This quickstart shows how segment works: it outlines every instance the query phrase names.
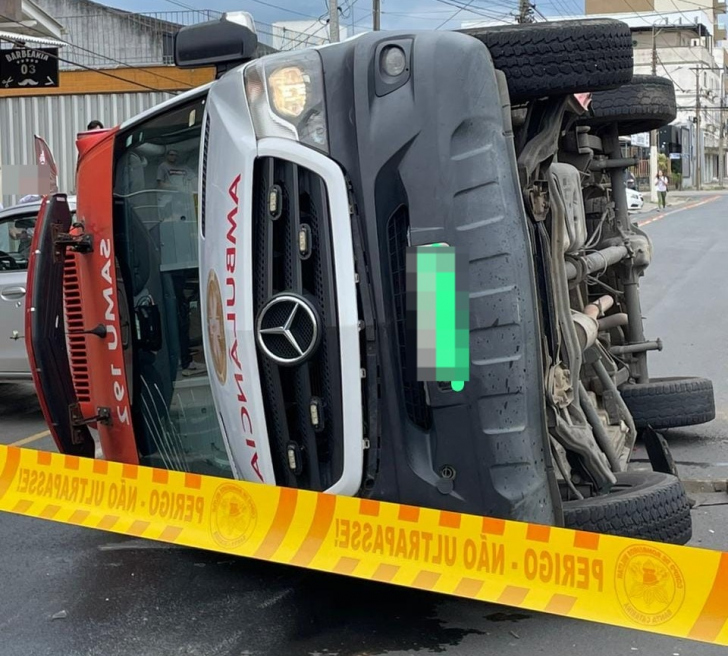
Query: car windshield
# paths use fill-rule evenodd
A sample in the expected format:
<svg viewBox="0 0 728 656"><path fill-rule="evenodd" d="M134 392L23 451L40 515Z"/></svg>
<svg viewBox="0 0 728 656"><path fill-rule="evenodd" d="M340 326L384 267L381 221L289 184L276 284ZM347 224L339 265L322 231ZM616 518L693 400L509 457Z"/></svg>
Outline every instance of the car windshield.
<svg viewBox="0 0 728 656"><path fill-rule="evenodd" d="M204 98L199 98L183 106L177 106L152 118L117 137L114 159L114 224L116 249L135 330L133 380L135 433L143 463L164 468L231 477L232 471L214 407L203 351L198 266L197 224L197 176Z"/></svg>
<svg viewBox="0 0 728 656"><path fill-rule="evenodd" d="M10 210L0 215L0 270L27 270L31 243L40 206L30 206L22 212Z"/></svg>

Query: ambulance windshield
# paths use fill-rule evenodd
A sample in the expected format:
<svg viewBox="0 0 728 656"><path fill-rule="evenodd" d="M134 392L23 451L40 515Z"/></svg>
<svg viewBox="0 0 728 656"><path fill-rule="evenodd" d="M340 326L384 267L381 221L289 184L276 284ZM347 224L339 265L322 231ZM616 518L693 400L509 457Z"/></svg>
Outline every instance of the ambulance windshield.
<svg viewBox="0 0 728 656"><path fill-rule="evenodd" d="M114 212L115 242L134 326L133 405L135 430L143 463L169 469L232 477L232 470L214 405L204 356L198 267L197 192L200 147L205 98L199 97L187 104L170 107L118 136L114 156Z"/></svg>

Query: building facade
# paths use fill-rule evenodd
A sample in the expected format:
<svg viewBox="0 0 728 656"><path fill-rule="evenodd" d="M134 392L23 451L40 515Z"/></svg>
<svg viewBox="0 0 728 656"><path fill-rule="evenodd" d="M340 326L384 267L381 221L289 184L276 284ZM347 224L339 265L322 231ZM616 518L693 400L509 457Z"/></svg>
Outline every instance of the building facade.
<svg viewBox="0 0 728 656"><path fill-rule="evenodd" d="M717 0L585 0L587 17L613 18L627 23L633 33L635 74L656 75L669 78L674 82L678 109L677 117L673 124L658 131L658 148L665 157L675 180L684 188L698 187L698 171L701 186L718 182L725 177L727 159L725 150L728 116L726 96L726 77L728 61L725 48L726 31L723 26L726 4ZM645 160L635 171L635 175L649 185L648 164ZM463 29L495 24L491 21L471 20L462 23ZM635 152L649 157L649 148L634 146ZM634 144L649 140L649 135L634 135ZM558 16L547 20L563 20L583 18L583 16Z"/></svg>
<svg viewBox="0 0 728 656"><path fill-rule="evenodd" d="M659 152L667 157L673 175L685 189L719 183L726 175L726 123L728 119L726 88L725 30L720 26L725 14L725 3L675 0L629 0L628 5L622 0L586 0L587 13L594 17L612 17L628 24L633 32L635 74L654 74L671 79L674 83L678 110L676 119L670 127L660 131L658 141ZM610 11L602 11L607 3ZM627 6L629 11L621 12Z"/></svg>

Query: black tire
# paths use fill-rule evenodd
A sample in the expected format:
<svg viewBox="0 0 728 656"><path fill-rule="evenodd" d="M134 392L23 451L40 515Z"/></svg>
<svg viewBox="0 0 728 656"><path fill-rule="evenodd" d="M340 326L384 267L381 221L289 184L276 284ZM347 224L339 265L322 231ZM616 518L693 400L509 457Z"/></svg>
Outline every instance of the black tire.
<svg viewBox="0 0 728 656"><path fill-rule="evenodd" d="M542 97L610 89L614 89L629 82L633 74L633 48L631 31L625 23L611 19L586 19L582 20L501 26L459 30L480 40L488 47L496 68L505 72L512 104Z"/></svg>
<svg viewBox="0 0 728 656"><path fill-rule="evenodd" d="M658 129L671 123L677 117L677 110L674 83L670 80L659 76L635 75L630 83L611 91L594 93L592 97L591 116L583 120L584 124L598 127L614 123L618 125L619 135L630 135Z"/></svg>
<svg viewBox="0 0 728 656"><path fill-rule="evenodd" d="M686 544L692 538L692 525L689 500L679 479L671 475L652 471L632 471L616 474L617 484L609 494L589 498L584 500L565 502L563 506L565 526L573 529L682 545Z"/></svg>
<svg viewBox="0 0 728 656"><path fill-rule="evenodd" d="M628 384L621 387L620 392L633 417L636 427L640 429L649 426L656 430L702 424L712 421L715 417L715 404L712 381L702 378L656 378L645 384Z"/></svg>

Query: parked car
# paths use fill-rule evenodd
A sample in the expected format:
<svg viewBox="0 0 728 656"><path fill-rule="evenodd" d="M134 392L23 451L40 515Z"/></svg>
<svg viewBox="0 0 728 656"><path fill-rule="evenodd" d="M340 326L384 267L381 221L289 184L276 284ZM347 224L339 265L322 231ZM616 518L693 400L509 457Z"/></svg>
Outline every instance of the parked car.
<svg viewBox="0 0 728 656"><path fill-rule="evenodd" d="M619 136L655 129L674 120L677 106L671 81L633 75L632 36L626 23L604 19L540 23L449 32L371 32L340 43L253 59L257 38L238 13L216 22L183 28L176 36L177 65L220 67L215 82L169 100L114 129L80 137L77 179L79 224L73 226L65 196L54 196L36 234L29 311L36 386L60 451L94 457L94 443L87 426L96 426L105 458L291 487L679 543L691 538L690 506L682 485L653 448L657 471L627 471L639 430L708 421L714 411L711 381L682 378L669 383L649 378L646 354L660 345L644 335L638 283L651 264L652 242L630 219ZM447 243L464 254L470 278L470 375L460 392L446 381L418 381L411 373L407 304L407 247ZM198 362L200 375L184 377L185 355ZM188 334L203 333L204 349L192 353ZM157 183L173 169L179 184L161 190Z"/></svg>
<svg viewBox="0 0 728 656"><path fill-rule="evenodd" d="M42 201L20 203L0 211L0 382L7 382L19 380L31 380L31 375L24 338L26 282L31 240ZM70 198L69 203L75 211L75 198Z"/></svg>
<svg viewBox="0 0 728 656"><path fill-rule="evenodd" d="M627 201L629 210L639 210L643 208L644 202L643 194L633 189L627 188L626 191Z"/></svg>

